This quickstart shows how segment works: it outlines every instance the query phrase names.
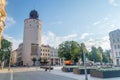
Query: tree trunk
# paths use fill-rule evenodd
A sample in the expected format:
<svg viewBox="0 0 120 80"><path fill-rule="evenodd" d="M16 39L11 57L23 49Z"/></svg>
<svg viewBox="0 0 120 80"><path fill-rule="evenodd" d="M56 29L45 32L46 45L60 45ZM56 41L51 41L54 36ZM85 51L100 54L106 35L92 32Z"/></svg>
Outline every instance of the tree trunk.
<svg viewBox="0 0 120 80"><path fill-rule="evenodd" d="M35 61L33 61L33 66L35 66Z"/></svg>
<svg viewBox="0 0 120 80"><path fill-rule="evenodd" d="M2 61L1 64L1 68L3 71L4 65L4 61Z"/></svg>

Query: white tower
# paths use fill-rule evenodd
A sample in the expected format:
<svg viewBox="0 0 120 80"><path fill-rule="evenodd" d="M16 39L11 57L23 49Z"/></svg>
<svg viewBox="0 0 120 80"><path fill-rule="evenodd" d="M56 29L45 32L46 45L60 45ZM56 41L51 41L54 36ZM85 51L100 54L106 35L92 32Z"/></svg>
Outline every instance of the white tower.
<svg viewBox="0 0 120 80"><path fill-rule="evenodd" d="M41 27L42 24L40 20L38 19L38 15L39 16L37 11L36 10L32 10L29 15L29 18L24 20L24 31L23 46L23 54L22 55L23 65L29 65L29 66L33 65L32 57L33 58L39 59L38 58L40 57L40 53L41 49L40 50L41 44L41 31L42 25Z"/></svg>

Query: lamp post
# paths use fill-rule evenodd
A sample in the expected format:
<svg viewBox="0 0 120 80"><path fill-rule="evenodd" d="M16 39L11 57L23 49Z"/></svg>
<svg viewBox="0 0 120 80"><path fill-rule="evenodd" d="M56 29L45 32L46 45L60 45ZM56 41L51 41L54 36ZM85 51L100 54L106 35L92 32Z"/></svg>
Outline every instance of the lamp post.
<svg viewBox="0 0 120 80"><path fill-rule="evenodd" d="M85 73L85 80L88 80L87 74L87 70L86 61L86 54L84 52L83 56L84 54L84 63L85 71L84 69Z"/></svg>
<svg viewBox="0 0 120 80"><path fill-rule="evenodd" d="M55 63L55 59L54 52L54 48L53 51L53 61L52 62L54 67Z"/></svg>
<svg viewBox="0 0 120 80"><path fill-rule="evenodd" d="M49 59L49 73L51 70L51 56Z"/></svg>

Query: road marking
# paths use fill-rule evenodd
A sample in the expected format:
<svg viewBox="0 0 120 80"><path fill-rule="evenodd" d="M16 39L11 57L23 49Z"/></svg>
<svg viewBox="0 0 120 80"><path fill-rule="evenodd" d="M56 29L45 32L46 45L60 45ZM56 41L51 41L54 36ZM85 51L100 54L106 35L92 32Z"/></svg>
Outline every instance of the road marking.
<svg viewBox="0 0 120 80"><path fill-rule="evenodd" d="M11 71L11 80L13 80L13 71Z"/></svg>

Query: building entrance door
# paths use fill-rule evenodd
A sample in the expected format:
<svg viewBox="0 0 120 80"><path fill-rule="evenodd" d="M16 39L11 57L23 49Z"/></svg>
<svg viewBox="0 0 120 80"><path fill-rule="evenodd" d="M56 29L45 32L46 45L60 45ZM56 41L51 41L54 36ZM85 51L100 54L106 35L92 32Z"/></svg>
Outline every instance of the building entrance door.
<svg viewBox="0 0 120 80"><path fill-rule="evenodd" d="M118 58L117 61L117 65L120 65L119 60Z"/></svg>

